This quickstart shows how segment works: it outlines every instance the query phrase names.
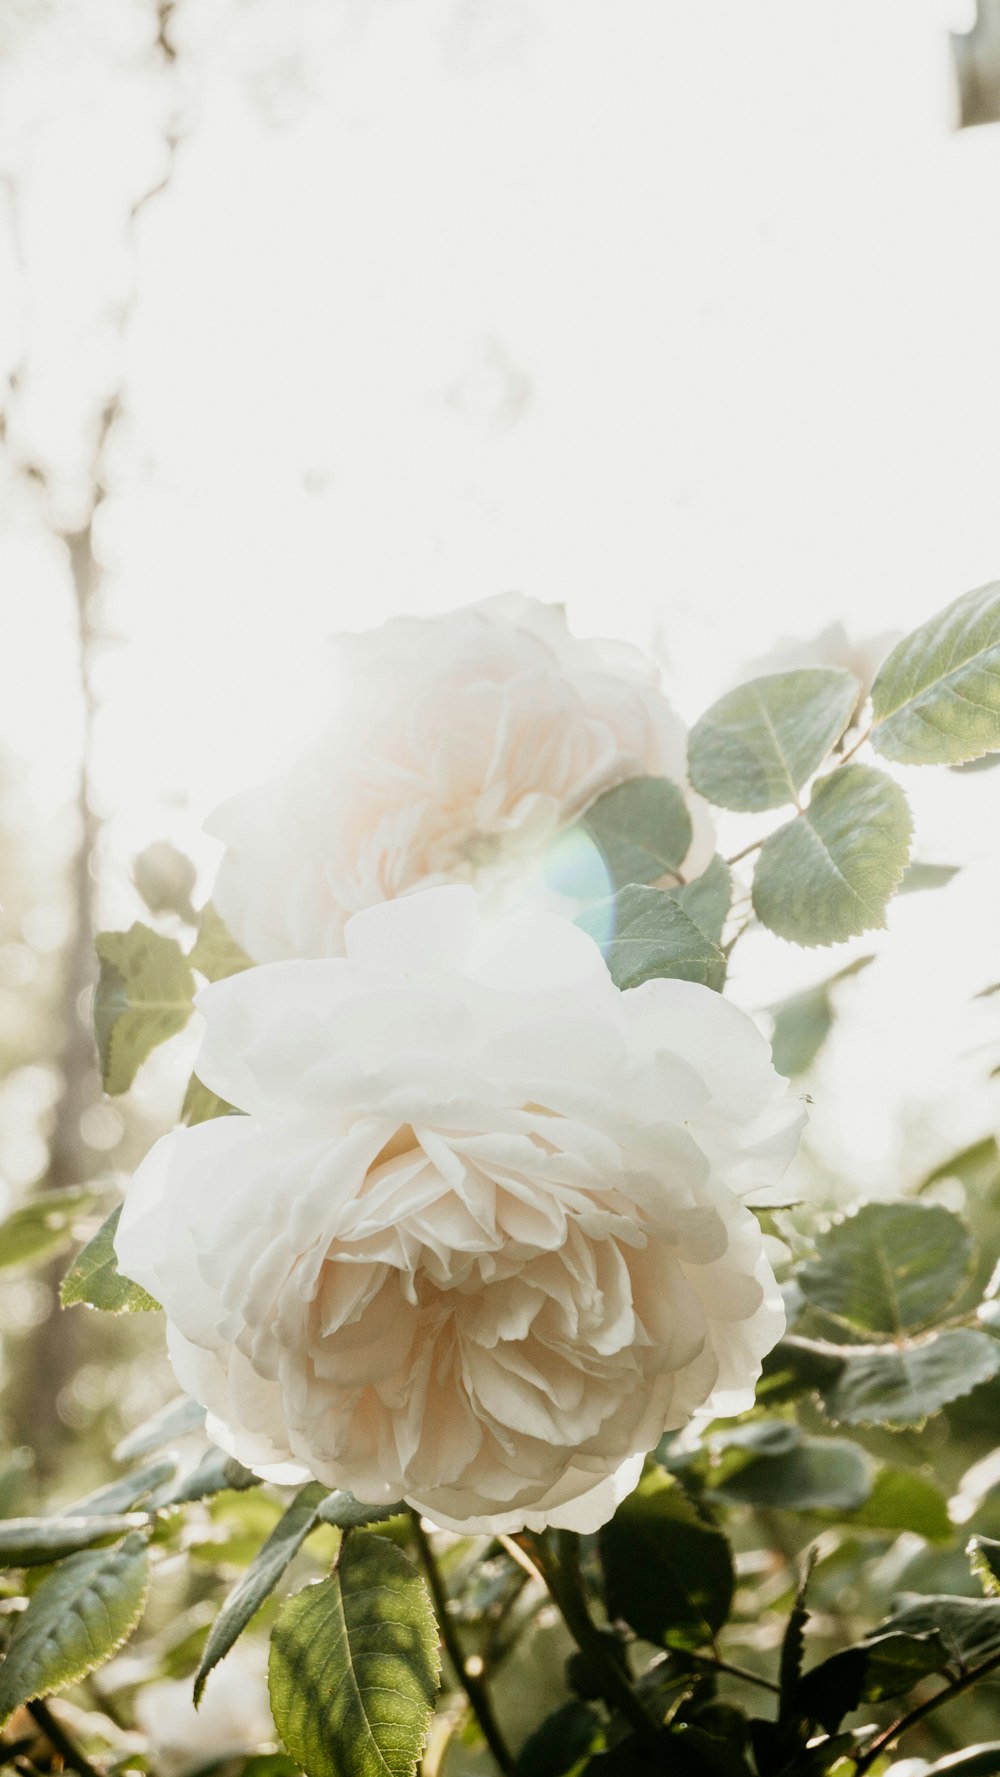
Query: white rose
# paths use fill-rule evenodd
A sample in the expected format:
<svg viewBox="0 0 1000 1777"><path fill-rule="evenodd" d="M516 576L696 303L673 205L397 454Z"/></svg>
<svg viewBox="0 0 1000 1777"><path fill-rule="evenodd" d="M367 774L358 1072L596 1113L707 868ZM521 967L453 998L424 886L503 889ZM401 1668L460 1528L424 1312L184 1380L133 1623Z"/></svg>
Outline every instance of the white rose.
<svg viewBox="0 0 1000 1777"><path fill-rule="evenodd" d="M483 920L473 890L454 886L403 898L357 916L346 928L347 959L266 965L207 988L198 1000L208 1028L197 1071L208 1086L248 1113L173 1132L155 1146L131 1183L115 1241L120 1267L164 1304L172 1363L182 1386L207 1406L215 1441L266 1477L291 1481L308 1473L369 1503L405 1498L439 1525L456 1529L597 1528L636 1481L644 1453L701 1408L725 1415L749 1408L762 1358L782 1332L783 1311L756 1220L739 1196L775 1184L795 1149L803 1117L750 1018L713 992L692 983L660 979L620 994L595 944L569 922L539 910Z"/></svg>
<svg viewBox="0 0 1000 1777"><path fill-rule="evenodd" d="M622 644L579 640L569 632L562 608L511 594L434 618L398 618L369 633L341 638L336 647L333 715L322 741L281 778L232 798L212 815L207 828L227 845L212 898L233 934L258 963L298 956L342 955L344 923L353 913L416 889L451 881L472 882L501 896L558 830L605 790L637 775L664 776L685 787L695 831L685 874L700 874L711 857L714 836L706 807L686 786L686 730L657 687L657 673L640 653Z"/></svg>
<svg viewBox="0 0 1000 1777"><path fill-rule="evenodd" d="M164 1680L138 1689L135 1706L136 1722L149 1741L157 1777L186 1777L218 1761L255 1750L273 1739L274 1732L268 1700L266 1646L249 1638L237 1644L223 1665L211 1672L200 1707L195 1708L190 1680Z"/></svg>
<svg viewBox="0 0 1000 1777"><path fill-rule="evenodd" d="M902 634L898 629L851 639L842 622L836 621L809 638L781 636L767 654L748 664L740 680L811 666L841 667L852 673L862 684L862 698L867 697L879 668Z"/></svg>

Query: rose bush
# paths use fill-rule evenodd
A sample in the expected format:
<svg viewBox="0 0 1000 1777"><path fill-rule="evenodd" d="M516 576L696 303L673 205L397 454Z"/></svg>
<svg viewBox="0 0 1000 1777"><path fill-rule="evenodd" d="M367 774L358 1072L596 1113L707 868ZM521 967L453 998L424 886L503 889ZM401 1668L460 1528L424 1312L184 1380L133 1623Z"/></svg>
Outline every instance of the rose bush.
<svg viewBox="0 0 1000 1777"><path fill-rule="evenodd" d="M199 999L207 1031L197 1070L209 1087L245 1112L165 1136L131 1183L116 1240L120 1268L164 1304L172 1362L182 1386L208 1407L210 1435L245 1463L273 1480L313 1476L368 1503L406 1499L443 1527L497 1531L548 1524L594 1530L636 1482L645 1452L702 1408L718 1416L749 1409L762 1358L782 1332L783 1311L755 1218L739 1199L778 1179L795 1149L803 1115L749 1017L692 982L659 979L620 994L595 943L566 921L536 910L485 920L471 888L448 887L405 898L355 917L345 929L346 959L289 962L253 969L207 989Z"/></svg>
<svg viewBox="0 0 1000 1777"><path fill-rule="evenodd" d="M686 788L686 730L658 688L656 671L639 652L621 643L578 640L569 631L562 608L511 594L429 619L399 618L370 633L340 638L335 650L334 711L323 738L296 766L272 782L238 795L218 809L207 826L227 847L212 898L236 939L256 961L342 954L344 923L353 913L417 888L465 880L500 898L558 829L606 790L638 774L665 777L685 788L695 829L685 873L698 874L712 855L712 826L704 803Z"/></svg>

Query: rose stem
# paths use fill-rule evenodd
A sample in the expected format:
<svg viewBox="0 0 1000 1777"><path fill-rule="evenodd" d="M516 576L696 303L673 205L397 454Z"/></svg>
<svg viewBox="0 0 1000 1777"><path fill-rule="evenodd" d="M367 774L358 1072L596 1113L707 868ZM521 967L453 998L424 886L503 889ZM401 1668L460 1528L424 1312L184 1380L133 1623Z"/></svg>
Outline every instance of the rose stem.
<svg viewBox="0 0 1000 1777"><path fill-rule="evenodd" d="M81 1777L101 1777L101 1774L75 1745L60 1723L40 1698L27 1703L27 1710L50 1743L52 1747L63 1759L67 1766Z"/></svg>
<svg viewBox="0 0 1000 1777"><path fill-rule="evenodd" d="M513 1761L493 1712L487 1689L479 1675L470 1671L449 1608L449 1602L430 1542L423 1528L419 1513L411 1508L411 1516L417 1547L434 1603L442 1639L454 1670L489 1748L505 1777L513 1769Z"/></svg>
<svg viewBox="0 0 1000 1777"><path fill-rule="evenodd" d="M856 1773L859 1777L911 1727L916 1725L928 1715L988 1674L1000 1668L1000 1653L995 1653L976 1666L966 1670L938 1693L913 1708L875 1738L863 1752L856 1756Z"/></svg>
<svg viewBox="0 0 1000 1777"><path fill-rule="evenodd" d="M578 1533L563 1530L558 1532L558 1555L554 1556L543 1538L524 1532L517 1540L538 1569L571 1634L587 1660L605 1703L620 1712L645 1741L659 1745L659 1724L634 1689L626 1673L608 1650L601 1632L591 1617L580 1564Z"/></svg>

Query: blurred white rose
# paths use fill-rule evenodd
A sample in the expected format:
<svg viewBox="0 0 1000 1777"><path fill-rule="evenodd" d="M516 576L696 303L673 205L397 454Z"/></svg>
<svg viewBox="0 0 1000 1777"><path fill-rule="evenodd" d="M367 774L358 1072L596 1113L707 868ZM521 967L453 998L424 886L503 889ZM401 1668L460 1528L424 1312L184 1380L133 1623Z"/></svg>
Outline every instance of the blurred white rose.
<svg viewBox="0 0 1000 1777"><path fill-rule="evenodd" d="M134 1707L138 1726L148 1739L157 1777L186 1777L222 1759L255 1751L275 1739L267 1692L267 1650L265 1645L249 1638L238 1643L224 1662L211 1673L199 1709L194 1708L191 1679L160 1681L138 1689Z"/></svg>
<svg viewBox="0 0 1000 1777"><path fill-rule="evenodd" d="M620 994L596 945L569 922L539 910L483 920L473 890L454 886L403 898L357 916L346 928L346 959L264 965L206 989L198 1000L208 1028L197 1071L208 1086L248 1113L173 1132L156 1145L132 1181L116 1239L120 1267L165 1305L170 1353L180 1384L207 1407L215 1441L267 1477L291 1481L309 1473L370 1503L405 1498L441 1526L458 1529L596 1528L636 1481L644 1452L701 1408L723 1415L748 1409L762 1358L782 1332L783 1311L756 1220L739 1197L777 1182L796 1146L804 1112L772 1067L768 1045L744 1013L700 985L661 979Z"/></svg>
<svg viewBox="0 0 1000 1777"><path fill-rule="evenodd" d="M323 740L282 777L225 802L206 824L227 847L212 898L235 937L257 962L343 954L343 924L353 913L415 889L451 881L471 882L501 898L557 831L603 791L637 775L665 776L685 788L695 828L685 873L698 874L710 860L714 840L707 808L686 786L686 730L658 688L656 670L639 652L621 643L578 640L570 633L561 607L509 594L430 619L399 618L370 633L340 638L335 646L334 709Z"/></svg>
<svg viewBox="0 0 1000 1777"><path fill-rule="evenodd" d="M748 663L741 679L794 670L805 666L832 666L847 669L861 682L863 698L867 697L879 668L902 634L898 629L855 638L849 635L842 622L836 621L814 635L806 638L781 636L768 653Z"/></svg>

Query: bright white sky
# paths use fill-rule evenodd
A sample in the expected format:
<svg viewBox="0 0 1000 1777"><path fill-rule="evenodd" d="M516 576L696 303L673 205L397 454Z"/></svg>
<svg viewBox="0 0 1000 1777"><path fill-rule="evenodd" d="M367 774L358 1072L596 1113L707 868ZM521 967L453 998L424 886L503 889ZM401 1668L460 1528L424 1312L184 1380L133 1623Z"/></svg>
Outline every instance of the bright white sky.
<svg viewBox="0 0 1000 1777"><path fill-rule="evenodd" d="M190 0L177 9L178 73L166 80L151 55L149 0L60 0L10 8L0 31L0 366L26 365L13 441L49 471L60 521L78 519L95 403L123 376L128 414L109 452L112 495L98 514L109 642L99 665L98 800L109 815L108 920L132 917L120 893L131 852L166 831L189 843L193 817L292 753L320 715L322 636L516 587L567 604L575 627L657 645L680 709L691 718L781 632L808 635L840 616L855 634L912 625L954 596L1000 573L1000 129L956 132L944 0L353 0ZM966 1096L960 1052L995 1026L995 1000L969 1022L968 993L1000 973L994 926L1000 774L920 783L923 855L981 858L946 894L901 903L887 956L845 995L858 1007L817 1085L816 1141L867 1188L894 1189L922 1128L934 1150L988 1125L996 1107ZM30 760L40 813L66 792L78 739L70 616L61 557L21 494L6 488L1 558L0 744ZM809 958L771 941L747 950L736 989L757 1005L846 961L849 950ZM134 261L125 238L128 207L163 170L162 129L176 115L183 135L171 184L140 216ZM115 315L136 295L123 343Z"/></svg>

